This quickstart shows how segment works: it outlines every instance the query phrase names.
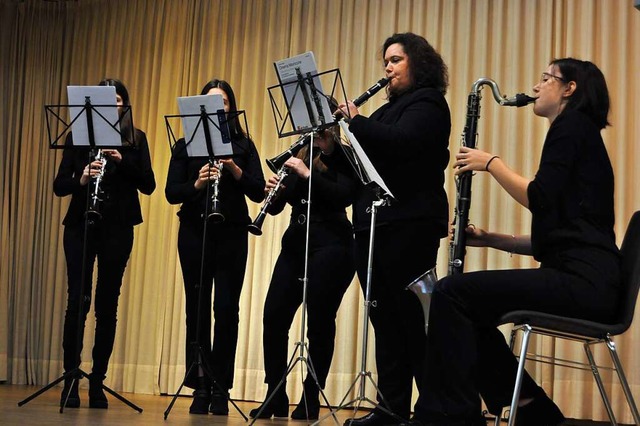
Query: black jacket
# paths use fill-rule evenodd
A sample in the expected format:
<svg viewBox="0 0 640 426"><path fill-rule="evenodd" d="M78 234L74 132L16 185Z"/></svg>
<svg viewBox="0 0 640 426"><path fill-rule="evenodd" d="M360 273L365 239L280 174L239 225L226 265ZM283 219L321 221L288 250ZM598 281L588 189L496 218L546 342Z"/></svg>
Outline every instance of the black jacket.
<svg viewBox="0 0 640 426"><path fill-rule="evenodd" d="M131 226L140 224L143 220L138 195L138 191L149 196L155 189L156 185L154 173L152 169L148 143L145 133L136 128L135 138L136 146L124 146L118 149L122 156L121 162L117 164L113 161L107 161L105 172L101 186L104 192L105 201L101 204L101 214L108 220ZM54 193L58 196L73 195L66 215L63 221L64 226L83 224L87 203L87 186L80 186L80 178L86 165L92 161L89 148L72 148L72 135L70 132L65 141L65 147L60 165L53 185Z"/></svg>
<svg viewBox="0 0 640 426"><path fill-rule="evenodd" d="M224 167L219 182L219 196L221 212L225 217L225 224L231 224L248 225L251 221L245 196L257 203L261 202L265 197L264 193L265 181L256 147L250 139L243 137L234 139L232 143L234 161L243 172L241 177L237 182ZM178 214L181 221L201 221L206 208L206 187L198 191L194 186L200 168L208 162L208 157L188 157L184 139L179 139L174 148L169 167L165 192L166 197L170 204L183 203Z"/></svg>
<svg viewBox="0 0 640 426"><path fill-rule="evenodd" d="M444 172L449 160L448 145L451 127L450 112L446 101L442 93L435 89L421 88L392 100L374 112L369 118L359 115L353 118L349 127L395 198L389 206L382 207L378 213L377 224L381 225L388 222L416 219L430 221L436 226L441 236L446 236L448 232L448 202L444 187ZM363 188L354 205L354 225L356 229L368 229L371 216L365 212L375 198L374 192L367 188Z"/></svg>

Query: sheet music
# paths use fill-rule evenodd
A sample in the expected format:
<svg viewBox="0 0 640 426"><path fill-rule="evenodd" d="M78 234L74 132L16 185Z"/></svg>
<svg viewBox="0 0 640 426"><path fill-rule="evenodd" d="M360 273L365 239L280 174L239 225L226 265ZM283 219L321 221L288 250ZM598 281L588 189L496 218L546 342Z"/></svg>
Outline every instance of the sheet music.
<svg viewBox="0 0 640 426"><path fill-rule="evenodd" d="M364 170L365 174L368 179L367 183L374 182L387 194L392 197L394 197L382 178L377 171L369 159L362 147L349 129L347 124L344 120L340 120L339 124L343 133L348 139L355 152L356 155L360 162L361 166Z"/></svg>
<svg viewBox="0 0 640 426"><path fill-rule="evenodd" d="M201 106L204 106L207 113L209 131L211 138L213 152L216 157L230 157L233 153L232 145L229 137L223 138L222 131L229 135L228 123L225 121L227 116L223 114L222 118L215 114L219 111L224 111L224 101L222 95L218 94L211 95L201 95L185 97L178 97L178 103L180 114L190 116L182 118L188 157L209 157L209 153L207 149L203 123L201 123Z"/></svg>
<svg viewBox="0 0 640 426"><path fill-rule="evenodd" d="M92 114L93 132L95 145L99 147L117 147L122 145L116 97L116 90L114 86L67 86L70 117L72 122L73 144L77 146L90 146L88 130L87 112ZM87 96L95 111L86 111L85 106ZM96 105L109 105L107 106L94 106Z"/></svg>
<svg viewBox="0 0 640 426"><path fill-rule="evenodd" d="M317 67L313 52L310 51L302 54L275 62L274 64L290 114L293 128L299 131L310 130L323 124L327 124L335 121L332 115L328 101L324 93L320 79L318 75ZM302 86L298 79L297 69L305 80L310 74L313 86L305 81ZM315 127L311 119L309 110L305 101L305 96L312 101L309 104ZM317 97L320 104L320 109L314 101L313 87L317 92ZM324 117L325 123L321 122L319 108Z"/></svg>

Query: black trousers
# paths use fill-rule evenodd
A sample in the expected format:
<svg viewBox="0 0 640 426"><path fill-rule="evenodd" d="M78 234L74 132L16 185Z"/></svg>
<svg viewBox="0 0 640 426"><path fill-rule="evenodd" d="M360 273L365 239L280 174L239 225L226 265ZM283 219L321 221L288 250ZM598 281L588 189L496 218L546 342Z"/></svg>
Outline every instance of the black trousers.
<svg viewBox="0 0 640 426"><path fill-rule="evenodd" d="M412 292L405 289L408 284L435 265L440 238L431 223L420 221L406 221L383 225L376 228L373 256L373 264L370 299L376 303L370 310L370 317L375 333L375 351L379 391L389 404L388 409L398 416L408 419L410 414L413 379L421 387L426 343L423 312L419 300ZM362 289L366 291L369 237L368 231L356 233L357 270ZM382 404L380 393L377 400Z"/></svg>
<svg viewBox="0 0 640 426"><path fill-rule="evenodd" d="M502 315L513 310L533 310L579 318L607 321L616 305L619 270L618 259L614 256L599 259L599 266L593 267L581 261L568 261L561 269L549 268L474 272L445 277L436 284L431 306L425 378L416 407L416 417L422 420L440 419L444 416L452 419L475 418L480 414L480 395L492 413L498 414L501 408L510 404L517 370L517 362L503 335L496 327ZM529 375L525 374L520 398L534 398L544 392ZM589 280L567 271L576 270L577 266L593 278Z"/></svg>
<svg viewBox="0 0 640 426"><path fill-rule="evenodd" d="M335 321L337 312L344 294L352 280L355 272L353 249L353 238L348 224L338 225L338 229L329 223L312 223L309 255L307 297L307 335L309 346L308 354L320 385L324 389L333 354L336 326ZM275 265L265 303L263 321L263 342L265 366L265 382L273 387L283 378L286 372L289 336L289 331L295 315L302 302L305 261L305 225L294 223L286 231L282 241L282 249Z"/></svg>
<svg viewBox="0 0 640 426"><path fill-rule="evenodd" d="M93 268L96 257L98 262L98 270L94 304L96 328L94 345L92 353L93 361L93 373L100 376L105 376L115 340L118 302L124 272L133 246L133 226L124 226L104 220L89 228L86 251L86 263L83 300L80 300L81 287L84 232L84 224L76 226L65 226L63 242L67 266L68 290L63 336L64 364L65 372L79 367L81 361L80 356L83 345L82 337L86 317L91 305ZM81 324L77 325L80 307L82 306Z"/></svg>
<svg viewBox="0 0 640 426"><path fill-rule="evenodd" d="M239 225L231 223L214 224L208 223L207 230L201 291L200 292L203 234L203 222L195 223L181 220L178 238L178 249L184 282L186 305L186 351L187 369L191 366L197 354L195 347L200 347L215 382L224 389L232 389L238 334L239 312L239 301L245 273L248 247L248 234L246 225ZM197 388L198 369L194 368L186 379L185 385L192 388ZM215 322L213 333L213 346L211 342L212 304L213 292L213 313Z"/></svg>

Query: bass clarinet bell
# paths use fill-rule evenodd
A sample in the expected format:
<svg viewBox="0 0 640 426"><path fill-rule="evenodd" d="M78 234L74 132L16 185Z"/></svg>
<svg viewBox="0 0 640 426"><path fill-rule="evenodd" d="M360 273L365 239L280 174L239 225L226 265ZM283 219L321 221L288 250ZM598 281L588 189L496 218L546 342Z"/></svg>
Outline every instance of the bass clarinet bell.
<svg viewBox="0 0 640 426"><path fill-rule="evenodd" d="M428 334L429 322L429 316L431 299L435 284L438 280L435 266L410 283L405 289L413 292L418 298L421 304L423 310L425 326L425 334Z"/></svg>

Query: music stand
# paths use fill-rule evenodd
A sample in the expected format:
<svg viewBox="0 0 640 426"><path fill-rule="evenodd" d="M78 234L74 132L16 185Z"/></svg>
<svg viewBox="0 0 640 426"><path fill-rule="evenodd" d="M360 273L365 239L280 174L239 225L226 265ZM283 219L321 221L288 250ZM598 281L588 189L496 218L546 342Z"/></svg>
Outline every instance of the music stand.
<svg viewBox="0 0 640 426"><path fill-rule="evenodd" d="M355 404L353 413L354 418L362 403L366 402L402 423L407 421L385 407L391 407L372 378L372 374L367 368L367 354L369 329L370 307L375 305L375 301L370 300L373 265L373 255L377 209L388 204L394 197L373 165L355 137L350 131L346 122L342 119L339 123L344 135L344 143L340 145L345 152L362 184L370 187L375 191L377 199L373 201L370 208L371 216L367 266L367 275L364 298L364 308L362 328L361 368L353 382L338 405L328 414L318 419L312 426L316 425L329 416L334 415L337 411ZM368 398L365 394L366 379L370 381L385 406ZM350 393L355 387L359 383L357 396L346 403Z"/></svg>
<svg viewBox="0 0 640 426"><path fill-rule="evenodd" d="M233 153L229 123L241 115L245 118L246 129L246 118L243 111L225 112L222 95L202 95L178 98L181 114L164 116L169 138L169 143L173 156L177 152L175 134L170 124L171 119L181 118L185 136L185 143L184 147L189 157L208 157L210 166L215 160L232 157ZM205 253L207 237L207 227L210 205L210 184L208 184L205 201L205 211L203 215L203 227L200 266L200 276L198 286L195 341L190 342L192 359L183 379L164 413L165 421L190 374L195 368L198 373L198 377L207 377L210 381L225 397L247 422L247 417L228 394L215 379L202 347L197 340L200 334L202 309L201 303L204 279Z"/></svg>
<svg viewBox="0 0 640 426"><path fill-rule="evenodd" d="M307 367L307 372L314 381L325 404L330 407L328 399L320 385L309 353L306 338L306 327L310 224L311 210L311 191L313 175L313 141L315 134L321 130L335 125L337 119L330 113L329 100L334 97L339 86L345 94L339 69L318 73L312 51L274 63L279 83L268 88L274 118L280 138L295 134L306 134L299 140L309 142L310 174L308 179L307 216L305 235L304 275L301 279L303 290L301 305L301 316L300 337L288 362L285 373L272 392L263 403L249 425L253 425L284 383L297 364L301 362L301 372L304 373L302 364ZM330 85L332 89L329 96L323 92L321 76L329 77L335 74ZM286 111L283 115L278 105L284 103ZM306 393L303 389L303 395L307 408ZM284 101L278 99L278 94L282 95ZM340 424L334 414L335 423ZM302 382L305 374L301 374Z"/></svg>
<svg viewBox="0 0 640 426"><path fill-rule="evenodd" d="M97 148L122 148L121 140L122 136L119 127L121 119L118 115L117 110L118 106L115 102L115 86L68 86L70 103L79 96L84 98L84 104L54 105L45 105L45 109L50 149L85 149L90 146L89 162L96 156ZM78 301L78 315L75 347L78 352L83 338L84 321L83 306L87 268L87 253L88 235L94 222L90 219L89 210L91 183L87 185L87 191L84 226L80 291ZM80 353L75 353L78 360L78 366L67 372L38 391L18 403L18 407L24 405L64 380L72 378L71 386L60 407L60 414L64 411L74 384L84 377L88 379L89 375L80 368ZM140 413L142 409L102 383L102 389ZM72 126L76 134L75 142L70 137L71 145L65 143L63 147L57 143ZM68 108L73 118L68 124L61 116L60 110ZM61 124L62 130L53 139L50 119L54 119L56 130ZM122 117L131 113L131 106L122 106ZM103 120L94 121L94 114ZM91 103L92 98L99 103ZM108 131L110 127L114 132ZM107 104L102 102L112 102Z"/></svg>

